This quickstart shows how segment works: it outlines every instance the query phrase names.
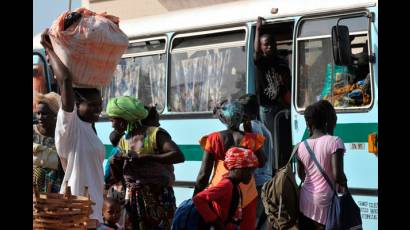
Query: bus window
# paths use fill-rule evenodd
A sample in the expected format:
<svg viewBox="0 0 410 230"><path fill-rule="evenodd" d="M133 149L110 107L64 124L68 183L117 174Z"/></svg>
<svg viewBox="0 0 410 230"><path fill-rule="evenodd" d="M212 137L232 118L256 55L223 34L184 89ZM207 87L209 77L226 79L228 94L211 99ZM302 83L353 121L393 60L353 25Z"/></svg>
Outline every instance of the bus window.
<svg viewBox="0 0 410 230"><path fill-rule="evenodd" d="M146 105L157 105L156 107L159 113L163 112L165 101L165 64L166 60L165 55L165 38L153 41L137 42L130 44L128 49L123 57L117 66L114 76L110 85L102 89L103 103L104 111L109 99L115 97L127 95L130 96L135 96L139 99ZM157 48L162 45L162 47Z"/></svg>
<svg viewBox="0 0 410 230"><path fill-rule="evenodd" d="M246 29L227 32L201 35L187 37L175 38L173 42L173 49L171 52L171 74L170 81L168 110L174 112L210 112L218 102L224 99L237 99L246 92L246 62L245 41Z"/></svg>
<svg viewBox="0 0 410 230"><path fill-rule="evenodd" d="M370 106L372 91L370 82L371 78L368 48L368 44L367 27L365 23L360 23L365 27L359 27L358 25L352 26L357 32L350 31L351 44L353 64L349 66L338 66L333 63L333 58L330 34L316 37L298 38L298 55L297 59L298 65L297 74L296 103L298 108L302 109L315 102L322 99L329 100L339 112L344 109L366 108ZM323 24L329 25L329 34L332 23L322 23ZM309 34L306 27L303 32ZM304 25L314 25L314 23L307 23ZM337 19L330 19L331 22Z"/></svg>
<svg viewBox="0 0 410 230"><path fill-rule="evenodd" d="M164 52L165 50L165 39L161 39L157 40L139 41L132 42L134 41L130 41L130 44L128 48L125 52L125 54L131 54L148 52L153 51L157 51Z"/></svg>

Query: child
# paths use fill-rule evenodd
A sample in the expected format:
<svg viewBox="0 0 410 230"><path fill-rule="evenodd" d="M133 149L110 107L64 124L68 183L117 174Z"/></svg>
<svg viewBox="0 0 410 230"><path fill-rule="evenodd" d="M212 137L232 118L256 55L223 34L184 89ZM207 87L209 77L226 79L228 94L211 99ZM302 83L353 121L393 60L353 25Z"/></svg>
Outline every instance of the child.
<svg viewBox="0 0 410 230"><path fill-rule="evenodd" d="M239 227L242 215L241 205L242 195L239 188L239 183L249 184L255 169L258 165L258 159L252 150L238 147L231 147L226 153L224 163L229 172L216 186L211 186L194 196L193 201L199 213L207 224L214 227L216 230L221 229L236 229Z"/></svg>
<svg viewBox="0 0 410 230"><path fill-rule="evenodd" d="M103 207L103 224L100 225L97 230L118 230L122 229L118 222L120 218L121 212L121 207L120 203L116 200L112 198L109 197L104 200Z"/></svg>

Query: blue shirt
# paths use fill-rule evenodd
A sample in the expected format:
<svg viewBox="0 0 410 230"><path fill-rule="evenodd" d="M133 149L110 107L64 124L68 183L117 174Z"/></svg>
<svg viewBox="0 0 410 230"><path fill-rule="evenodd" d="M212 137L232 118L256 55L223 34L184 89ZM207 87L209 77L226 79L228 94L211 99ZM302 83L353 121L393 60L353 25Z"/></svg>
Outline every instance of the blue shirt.
<svg viewBox="0 0 410 230"><path fill-rule="evenodd" d="M116 147L113 147L112 151L109 154L106 160L105 158L103 162L104 173L104 177L105 181L107 181L109 177L110 173L110 167L109 160L120 150Z"/></svg>

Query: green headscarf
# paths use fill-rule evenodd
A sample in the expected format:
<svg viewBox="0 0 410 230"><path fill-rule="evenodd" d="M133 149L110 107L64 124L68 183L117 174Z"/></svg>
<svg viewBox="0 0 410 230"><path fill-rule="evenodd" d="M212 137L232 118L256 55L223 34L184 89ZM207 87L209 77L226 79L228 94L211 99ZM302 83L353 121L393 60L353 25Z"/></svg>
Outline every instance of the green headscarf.
<svg viewBox="0 0 410 230"><path fill-rule="evenodd" d="M122 96L110 99L107 106L107 113L109 117L115 117L124 119L128 122L127 133L131 132L135 127L135 124L148 116L148 111L144 107L143 103L136 98L131 96Z"/></svg>

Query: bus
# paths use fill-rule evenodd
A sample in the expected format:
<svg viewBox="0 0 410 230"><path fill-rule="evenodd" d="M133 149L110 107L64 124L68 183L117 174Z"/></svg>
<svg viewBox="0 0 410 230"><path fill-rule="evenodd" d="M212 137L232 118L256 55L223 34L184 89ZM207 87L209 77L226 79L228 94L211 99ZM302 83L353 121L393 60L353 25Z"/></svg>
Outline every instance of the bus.
<svg viewBox="0 0 410 230"><path fill-rule="evenodd" d="M176 181L174 187L177 204L191 197L203 154L199 141L202 136L225 128L218 119L213 116L212 109L221 99L236 99L247 93L258 93L255 87L255 69L253 58L256 19L260 16L265 18L264 32L273 34L276 38L278 53L290 65L292 85L291 107L280 112L275 118L274 149L274 169L280 168L289 159L292 147L309 136L304 117L304 111L307 106L321 99L326 99L332 102L336 110L338 119L334 135L341 137L345 144L344 170L348 179L349 189L361 210L364 229L378 229L378 160L377 144L378 120L378 0L315 1L311 0L280 0L238 1L205 7L176 11L163 14L120 21L120 28L129 36L129 46L119 62L111 84L102 89L104 107L110 98L122 95L137 96L146 106L155 104L160 116L160 125L169 132L184 154L186 162L175 165ZM99 136L106 146L107 154L112 150L109 138L112 127L104 112L96 127ZM351 96L357 93L352 86L367 82L366 92L353 100Z"/></svg>

